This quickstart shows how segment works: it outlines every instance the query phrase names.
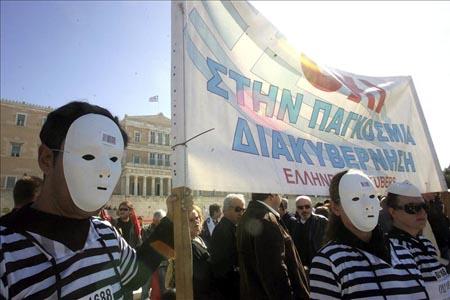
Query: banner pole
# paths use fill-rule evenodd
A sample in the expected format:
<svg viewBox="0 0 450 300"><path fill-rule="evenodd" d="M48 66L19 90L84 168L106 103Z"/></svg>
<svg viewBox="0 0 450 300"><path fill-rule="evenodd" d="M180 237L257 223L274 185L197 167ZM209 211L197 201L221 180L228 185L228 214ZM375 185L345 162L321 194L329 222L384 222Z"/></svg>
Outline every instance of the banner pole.
<svg viewBox="0 0 450 300"><path fill-rule="evenodd" d="M193 278L192 261L192 249L189 225L189 217L192 207L182 207L192 202L191 190L187 186L187 166L186 149L184 145L172 146L173 151L172 172L173 185L172 194L176 196L174 204L174 218L173 216L174 230L175 262L175 276L176 298L180 300L193 300L193 289L192 282ZM185 95L185 68L184 63L185 49L184 34L186 1L172 1L171 6L171 120L172 124L171 129L172 142L171 145L176 145L186 141Z"/></svg>
<svg viewBox="0 0 450 300"><path fill-rule="evenodd" d="M193 294L192 281L193 277L192 262L192 249L189 225L189 214L192 207L186 207L183 209L183 203L191 203L192 196L190 188L182 187L172 189L172 194L176 196L176 200L174 204L174 214L173 218L174 228L175 256L175 275L176 299L189 300L193 299Z"/></svg>

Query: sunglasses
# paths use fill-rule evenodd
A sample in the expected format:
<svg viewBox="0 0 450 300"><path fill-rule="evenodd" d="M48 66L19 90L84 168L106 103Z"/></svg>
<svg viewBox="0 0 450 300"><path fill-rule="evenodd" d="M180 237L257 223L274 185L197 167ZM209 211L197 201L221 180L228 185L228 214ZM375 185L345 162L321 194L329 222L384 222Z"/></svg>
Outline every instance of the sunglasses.
<svg viewBox="0 0 450 300"><path fill-rule="evenodd" d="M419 213L422 209L426 211L429 209L429 205L426 203L418 203L420 204L413 203L409 203L402 206L395 206L392 208L396 209L403 210L408 214L409 214L413 215Z"/></svg>
<svg viewBox="0 0 450 300"><path fill-rule="evenodd" d="M304 209L309 209L312 207L309 205L302 205L304 206L299 205L298 207L297 205L297 209L303 210Z"/></svg>
<svg viewBox="0 0 450 300"><path fill-rule="evenodd" d="M119 208L120 211L129 211L129 208Z"/></svg>
<svg viewBox="0 0 450 300"><path fill-rule="evenodd" d="M246 209L244 208L238 207L234 207L234 210L236 213L245 212Z"/></svg>

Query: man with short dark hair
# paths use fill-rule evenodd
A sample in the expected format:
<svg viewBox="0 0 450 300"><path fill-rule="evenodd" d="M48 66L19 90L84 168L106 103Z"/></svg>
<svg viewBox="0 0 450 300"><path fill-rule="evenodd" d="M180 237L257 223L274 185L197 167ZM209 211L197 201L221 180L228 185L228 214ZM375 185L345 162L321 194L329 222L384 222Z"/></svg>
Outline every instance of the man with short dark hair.
<svg viewBox="0 0 450 300"><path fill-rule="evenodd" d="M238 257L236 245L236 226L245 211L245 197L241 194L228 194L223 201L223 216L218 224L214 229L208 249L211 256L211 265L216 285L223 299L239 299L239 280Z"/></svg>
<svg viewBox="0 0 450 300"><path fill-rule="evenodd" d="M113 117L107 109L84 102L72 102L50 112L40 132L41 144L39 148L38 159L39 166L45 175L41 191L35 202L13 213L0 218L0 247L2 251L0 266L0 299L21 299L25 298L44 299L122 299L125 291L137 289L158 265L164 257L173 256L173 240L170 233L165 233L162 221L158 231L136 251L131 247L126 242L109 223L96 217L110 198L121 174L121 161L127 142L127 135L120 126L117 117ZM163 242L167 247L160 247Z"/></svg>
<svg viewBox="0 0 450 300"><path fill-rule="evenodd" d="M328 223L328 219L321 215L316 214L313 212L312 203L310 197L304 195L296 197L296 214L297 220L294 226L292 237L299 253L304 266L309 269L313 258L317 252L322 246L324 241L325 231Z"/></svg>
<svg viewBox="0 0 450 300"><path fill-rule="evenodd" d="M293 214L288 211L288 201L286 198L282 198L281 201L280 206L278 211L279 211L281 218L281 219L284 223L288 229L290 235L292 236L294 227L296 222L296 220Z"/></svg>
<svg viewBox="0 0 450 300"><path fill-rule="evenodd" d="M34 202L40 192L41 187L43 182L41 178L34 176L24 176L16 182L13 190L14 206L14 210L20 209L22 207L31 202Z"/></svg>
<svg viewBox="0 0 450 300"><path fill-rule="evenodd" d="M254 193L246 211L239 222L237 229L237 247L239 256L240 284L241 299L309 299L309 288L306 276L301 261L286 227L280 221L280 216L277 211L281 202L280 196L276 194L268 194Z"/></svg>
<svg viewBox="0 0 450 300"><path fill-rule="evenodd" d="M219 204L214 203L209 206L209 217L203 222L202 229L200 236L203 240L208 247L209 243L215 227L219 222L221 215L221 208Z"/></svg>

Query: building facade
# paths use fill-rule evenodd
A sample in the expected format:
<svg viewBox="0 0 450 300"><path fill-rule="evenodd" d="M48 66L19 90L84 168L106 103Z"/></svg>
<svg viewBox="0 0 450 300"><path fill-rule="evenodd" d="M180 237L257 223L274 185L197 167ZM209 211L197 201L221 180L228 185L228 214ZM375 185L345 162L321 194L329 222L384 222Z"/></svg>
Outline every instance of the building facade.
<svg viewBox="0 0 450 300"><path fill-rule="evenodd" d="M170 193L171 187L171 171L170 158L172 151L170 147L170 120L162 114L157 115L141 116L125 116L121 123L129 137L128 146L123 161L123 171L118 186L116 187L115 194L130 196L166 196Z"/></svg>
<svg viewBox="0 0 450 300"><path fill-rule="evenodd" d="M42 177L42 173L37 162L38 152L38 148L40 144L39 135L40 130L48 114L53 108L30 104L24 102L0 99L0 186L1 206L0 213L4 214L10 210L13 206L12 195L12 190L17 180L26 175Z"/></svg>
<svg viewBox="0 0 450 300"><path fill-rule="evenodd" d="M127 133L129 138L127 148L124 156L122 160L123 166L123 170L121 176L109 205L113 210L117 210L120 202L126 200L131 200L138 214L146 217L150 217L156 209L166 209L165 199L170 194L171 188L171 158L172 150L170 146L170 133L171 121L161 113L157 115L131 116L126 115L121 122L122 126Z"/></svg>

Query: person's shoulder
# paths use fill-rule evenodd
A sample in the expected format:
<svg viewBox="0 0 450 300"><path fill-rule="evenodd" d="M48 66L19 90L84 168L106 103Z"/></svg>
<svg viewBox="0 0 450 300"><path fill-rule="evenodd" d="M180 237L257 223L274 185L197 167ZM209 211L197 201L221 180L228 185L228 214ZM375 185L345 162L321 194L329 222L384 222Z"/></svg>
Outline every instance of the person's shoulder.
<svg viewBox="0 0 450 300"><path fill-rule="evenodd" d="M31 221L29 217L35 214L33 212L30 208L30 205L27 205L19 209L16 209L7 214L3 215L0 219L0 226L8 228L21 228L25 225L29 223Z"/></svg>
<svg viewBox="0 0 450 300"><path fill-rule="evenodd" d="M320 222L326 223L328 222L328 218L327 218L324 216L317 214L313 213L312 216L314 218Z"/></svg>
<svg viewBox="0 0 450 300"><path fill-rule="evenodd" d="M115 233L117 232L116 229L109 221L101 219L102 218L96 217L91 217L91 221L95 228L101 232L104 233Z"/></svg>
<svg viewBox="0 0 450 300"><path fill-rule="evenodd" d="M406 249L411 250L409 249L413 248L412 243L412 238L408 236L404 235L399 235L392 232L387 235L388 236L390 243L391 241L391 246L392 248L401 250Z"/></svg>
<svg viewBox="0 0 450 300"><path fill-rule="evenodd" d="M403 243L399 240L397 244L391 237L390 239L390 245L391 253L393 252L399 259L400 260L412 260L414 261L413 255L411 253L411 246L407 244Z"/></svg>
<svg viewBox="0 0 450 300"><path fill-rule="evenodd" d="M330 241L321 248L320 248L317 253L325 256L330 258L330 259L335 256L340 256L344 253L350 252L353 251L351 247L347 245L334 241Z"/></svg>
<svg viewBox="0 0 450 300"><path fill-rule="evenodd" d="M228 233L234 226L234 224L230 221L224 217L223 216L220 222L216 225L213 231L212 236L222 235Z"/></svg>
<svg viewBox="0 0 450 300"><path fill-rule="evenodd" d="M203 222L202 226L204 230L206 227L207 229L208 224L211 220L210 216L209 218L208 216Z"/></svg>
<svg viewBox="0 0 450 300"><path fill-rule="evenodd" d="M426 247L428 248L428 251L432 251L436 253L436 248L432 242L424 236L423 235L419 235L418 238L421 243Z"/></svg>
<svg viewBox="0 0 450 300"><path fill-rule="evenodd" d="M428 239L424 236L423 235L419 235L417 238L424 244L428 246L429 245L433 246L433 243Z"/></svg>
<svg viewBox="0 0 450 300"><path fill-rule="evenodd" d="M17 218L15 215L15 212L11 212L1 217L0 218L0 235L2 236L6 236L11 234L18 233L17 232L14 225ZM3 237L1 240L3 244Z"/></svg>
<svg viewBox="0 0 450 300"><path fill-rule="evenodd" d="M7 227L11 226L16 218L18 217L16 217L17 209L16 211L12 211L0 217L0 226Z"/></svg>
<svg viewBox="0 0 450 300"><path fill-rule="evenodd" d="M276 215L270 210L267 208L262 206L259 213L264 221L267 221L273 223L278 223L278 219Z"/></svg>

